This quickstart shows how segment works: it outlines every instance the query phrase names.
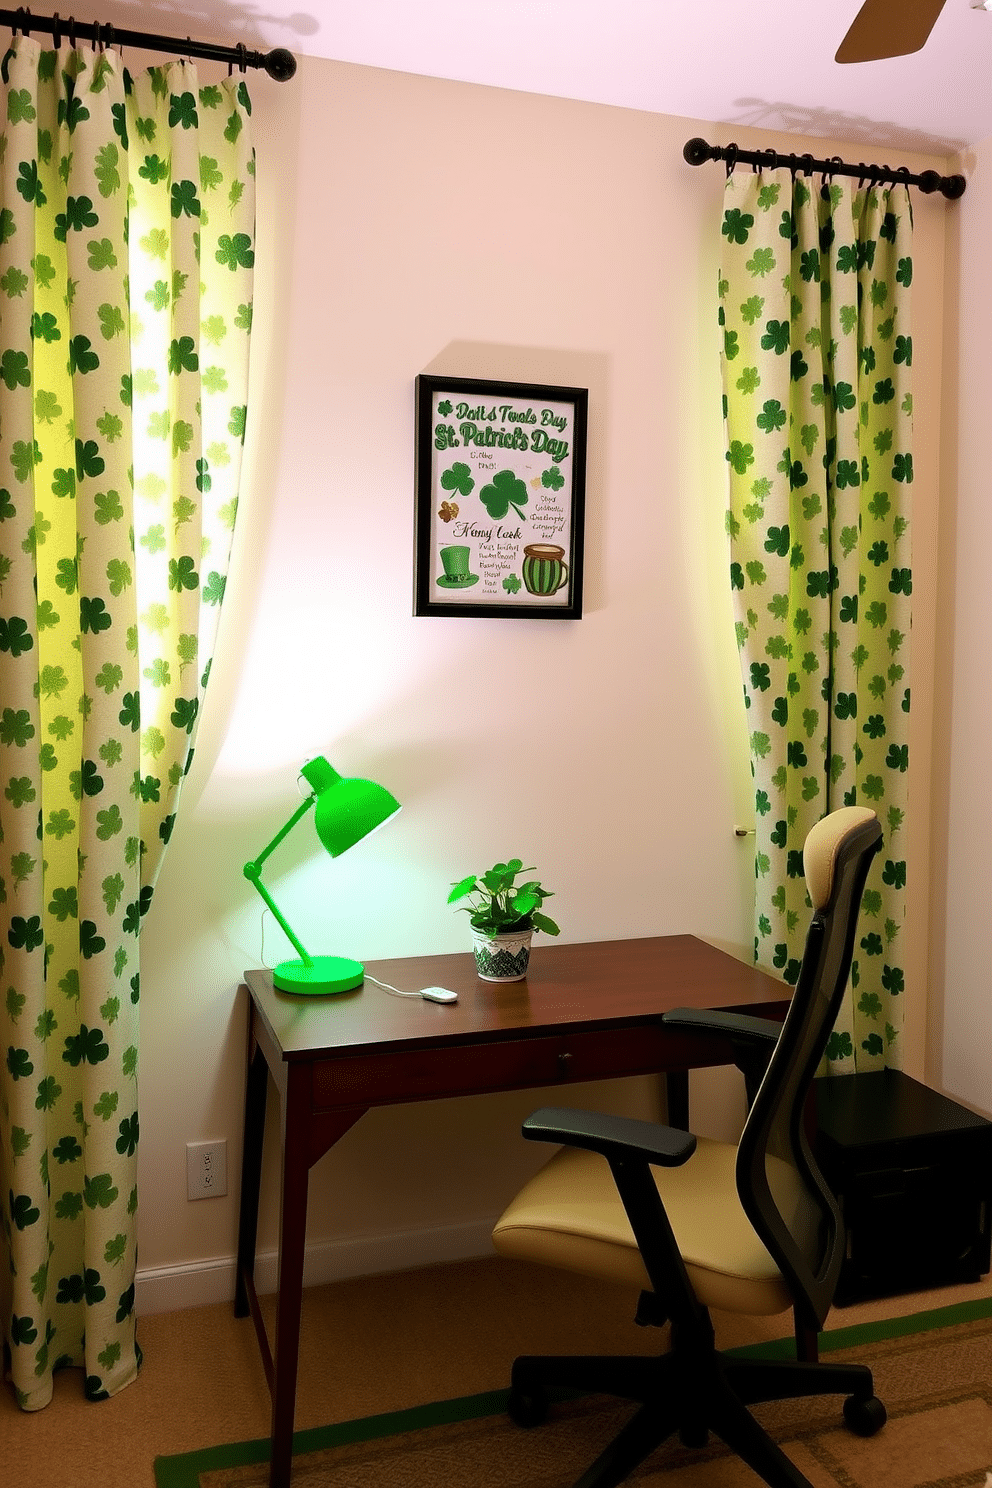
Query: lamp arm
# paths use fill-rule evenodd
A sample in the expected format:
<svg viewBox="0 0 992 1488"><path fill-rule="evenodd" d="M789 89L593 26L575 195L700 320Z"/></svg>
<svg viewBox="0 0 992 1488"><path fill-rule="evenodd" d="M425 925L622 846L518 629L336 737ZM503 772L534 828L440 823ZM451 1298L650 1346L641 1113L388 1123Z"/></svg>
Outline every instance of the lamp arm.
<svg viewBox="0 0 992 1488"><path fill-rule="evenodd" d="M307 965L312 965L312 959L285 919L261 880L261 868L272 852L293 829L298 822L315 803L316 795L311 795L301 805L256 859L245 864L243 870L244 875L253 885L274 916L289 940Z"/></svg>
<svg viewBox="0 0 992 1488"><path fill-rule="evenodd" d="M260 879L247 871L254 864L248 864L246 868L245 875L254 886L272 913L289 940L300 955L306 965L312 965L312 959L281 913Z"/></svg>
<svg viewBox="0 0 992 1488"><path fill-rule="evenodd" d="M316 796L312 794L303 801L299 807L271 841L262 851L255 860L245 865L244 872L246 877L254 880L258 878L262 866L273 851L293 829L306 812L315 804ZM248 872L251 868L255 872Z"/></svg>

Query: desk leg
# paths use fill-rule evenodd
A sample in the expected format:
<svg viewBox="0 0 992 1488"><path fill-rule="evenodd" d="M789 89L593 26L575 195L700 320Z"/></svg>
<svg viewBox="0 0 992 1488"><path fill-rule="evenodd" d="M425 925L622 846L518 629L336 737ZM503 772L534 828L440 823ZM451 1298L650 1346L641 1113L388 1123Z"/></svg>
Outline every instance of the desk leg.
<svg viewBox="0 0 992 1488"><path fill-rule="evenodd" d="M271 1430L270 1488L289 1488L292 1463L292 1444L298 1371L309 1174L308 1135L304 1125L305 1114L291 1074L283 1115L283 1163L277 1297Z"/></svg>
<svg viewBox="0 0 992 1488"><path fill-rule="evenodd" d="M290 1488L302 1304L309 1175L311 1163L351 1128L365 1111L360 1109L340 1113L333 1123L324 1123L321 1151L314 1152L311 1146L309 1068L304 1065L291 1070L282 1116L283 1164L272 1408L270 1488Z"/></svg>
<svg viewBox="0 0 992 1488"><path fill-rule="evenodd" d="M689 1130L689 1075L686 1070L668 1071L666 1078L667 1124L684 1132Z"/></svg>
<svg viewBox="0 0 992 1488"><path fill-rule="evenodd" d="M246 1083L245 1108L240 1199L238 1254L234 1311L236 1317L247 1317L250 1311L245 1275L254 1276L267 1090L268 1066L261 1050L256 1044L251 1054Z"/></svg>

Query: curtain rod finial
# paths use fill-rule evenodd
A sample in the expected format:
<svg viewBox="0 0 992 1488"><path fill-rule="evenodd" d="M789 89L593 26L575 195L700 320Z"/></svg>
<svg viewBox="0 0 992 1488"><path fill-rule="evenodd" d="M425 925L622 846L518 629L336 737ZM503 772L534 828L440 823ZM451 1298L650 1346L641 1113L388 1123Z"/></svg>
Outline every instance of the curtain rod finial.
<svg viewBox="0 0 992 1488"><path fill-rule="evenodd" d="M264 69L270 77L279 82L287 81L293 77L297 70L297 61L294 55L288 50L284 48L277 48L267 54L264 60Z"/></svg>
<svg viewBox="0 0 992 1488"><path fill-rule="evenodd" d="M718 153L706 141L699 137L695 137L686 142L683 151L683 157L689 164L697 166L717 157Z"/></svg>

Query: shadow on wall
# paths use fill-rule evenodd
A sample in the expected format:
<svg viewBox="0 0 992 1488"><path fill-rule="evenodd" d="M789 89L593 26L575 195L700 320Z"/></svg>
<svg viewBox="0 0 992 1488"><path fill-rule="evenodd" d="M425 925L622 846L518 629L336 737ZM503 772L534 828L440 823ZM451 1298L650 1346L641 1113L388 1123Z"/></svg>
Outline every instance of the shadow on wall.
<svg viewBox="0 0 992 1488"><path fill-rule="evenodd" d="M278 15L252 5L233 3L229 0L202 0L193 12L182 0L142 0L139 4L125 0L74 0L73 16L79 22L98 22L157 35L179 37L195 35L196 39L234 46L243 43L250 50L266 50L279 44L293 50L294 38L312 37L321 27L316 16L302 12Z"/></svg>
<svg viewBox="0 0 992 1488"><path fill-rule="evenodd" d="M899 125L834 109L818 108L751 97L735 99L735 106L739 111L731 118L719 122L726 124L736 124L822 138L866 143L876 151L894 149L943 156L952 155L964 147L965 141L944 138L909 129ZM866 163L888 163L875 160Z"/></svg>

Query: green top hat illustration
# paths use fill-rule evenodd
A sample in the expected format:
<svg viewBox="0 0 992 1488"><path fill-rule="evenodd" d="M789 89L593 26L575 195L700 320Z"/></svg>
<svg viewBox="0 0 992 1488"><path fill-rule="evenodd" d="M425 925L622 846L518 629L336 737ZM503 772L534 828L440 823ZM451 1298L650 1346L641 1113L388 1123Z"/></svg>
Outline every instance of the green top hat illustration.
<svg viewBox="0 0 992 1488"><path fill-rule="evenodd" d="M440 557L445 573L436 580L439 586L448 589L468 588L478 582L479 576L469 572L469 560L470 550L467 545L448 545L440 549Z"/></svg>

